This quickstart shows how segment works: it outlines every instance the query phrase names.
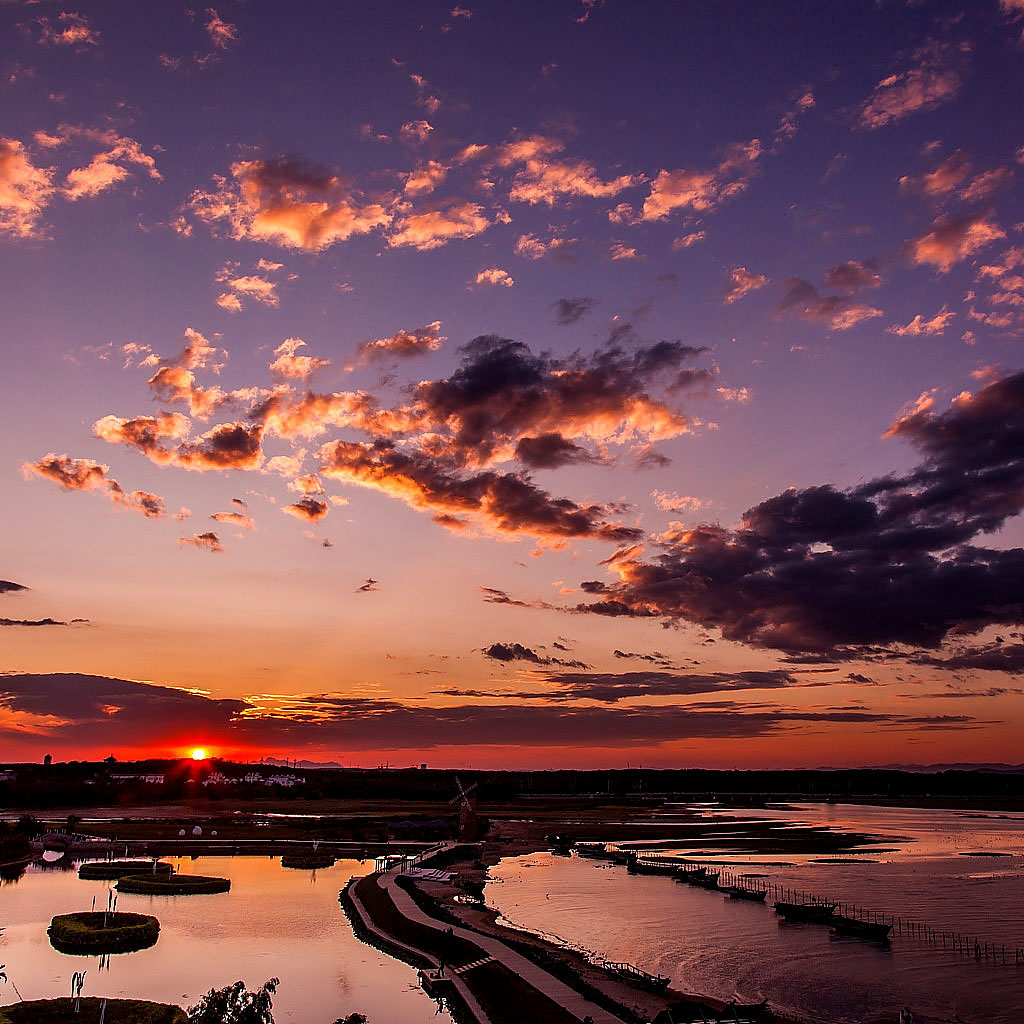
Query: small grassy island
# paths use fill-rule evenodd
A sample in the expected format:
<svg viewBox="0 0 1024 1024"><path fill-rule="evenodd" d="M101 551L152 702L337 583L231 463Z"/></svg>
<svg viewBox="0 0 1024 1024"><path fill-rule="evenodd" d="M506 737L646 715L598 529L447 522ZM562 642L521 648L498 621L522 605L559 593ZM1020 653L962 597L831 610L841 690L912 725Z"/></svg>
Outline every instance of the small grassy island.
<svg viewBox="0 0 1024 1024"><path fill-rule="evenodd" d="M160 924L154 916L131 913L111 912L83 912L55 916L52 920L48 932L51 944L58 952L81 955L130 952L147 948L155 944L159 936Z"/></svg>
<svg viewBox="0 0 1024 1024"><path fill-rule="evenodd" d="M229 891L231 886L230 879L212 876L178 874L172 873L162 875L138 874L121 877L115 886L119 893L150 895L184 895L221 893Z"/></svg>
<svg viewBox="0 0 1024 1024"><path fill-rule="evenodd" d="M82 998L80 1002L80 1013L74 1013L74 1001L69 998L48 999L23 1002L0 1007L0 1024L79 1024L98 1021L100 1017L102 1000L95 997ZM183 1010L178 1006L131 999L107 999L105 1024L186 1024L187 1018Z"/></svg>
<svg viewBox="0 0 1024 1024"><path fill-rule="evenodd" d="M335 857L329 853L315 851L311 852L284 854L281 859L282 866L286 868L308 869L327 868L333 866L335 862Z"/></svg>
<svg viewBox="0 0 1024 1024"><path fill-rule="evenodd" d="M82 864L78 873L80 879L99 880L114 880L130 875L152 874L167 875L172 873L172 866L164 862L157 862L155 867L152 862L137 860L121 860L119 861L95 861Z"/></svg>

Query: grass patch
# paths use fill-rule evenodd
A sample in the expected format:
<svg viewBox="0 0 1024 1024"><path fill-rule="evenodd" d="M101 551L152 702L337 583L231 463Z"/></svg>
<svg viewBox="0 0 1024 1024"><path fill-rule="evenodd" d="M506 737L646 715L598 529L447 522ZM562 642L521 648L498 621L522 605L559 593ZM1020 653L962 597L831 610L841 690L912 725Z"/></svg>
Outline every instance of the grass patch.
<svg viewBox="0 0 1024 1024"><path fill-rule="evenodd" d="M114 912L84 912L55 916L52 920L48 932L51 945L61 953L81 955L131 952L153 946L159 937L160 925L155 917L141 914Z"/></svg>
<svg viewBox="0 0 1024 1024"><path fill-rule="evenodd" d="M0 1024L97 1024L100 1018L102 1000L94 997L82 997L78 1014L73 1013L73 1001L68 998L36 1000L0 1007ZM187 1018L185 1012L178 1006L129 999L108 999L104 1024L186 1024Z"/></svg>
<svg viewBox="0 0 1024 1024"><path fill-rule="evenodd" d="M130 875L154 874L165 875L171 874L173 870L170 864L158 862L154 871L152 862L140 860L123 860L119 861L95 861L82 864L78 874L80 879L97 880L109 880L118 879Z"/></svg>
<svg viewBox="0 0 1024 1024"><path fill-rule="evenodd" d="M180 895L222 893L230 890L231 884L230 879L212 876L190 875L172 873L168 875L131 875L120 878L116 886L118 892L147 895Z"/></svg>

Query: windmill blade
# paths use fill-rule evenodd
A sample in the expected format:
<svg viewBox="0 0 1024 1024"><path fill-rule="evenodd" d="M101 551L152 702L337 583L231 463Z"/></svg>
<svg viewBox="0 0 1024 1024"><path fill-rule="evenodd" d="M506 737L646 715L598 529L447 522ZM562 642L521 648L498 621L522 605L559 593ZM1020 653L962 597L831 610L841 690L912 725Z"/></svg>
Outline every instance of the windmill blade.
<svg viewBox="0 0 1024 1024"><path fill-rule="evenodd" d="M479 783L473 783L468 787L464 787L460 779L456 774L455 781L459 791L458 795L449 800L447 804L452 805L461 802L462 806L468 809L472 809L471 803L468 798L468 794L477 789Z"/></svg>

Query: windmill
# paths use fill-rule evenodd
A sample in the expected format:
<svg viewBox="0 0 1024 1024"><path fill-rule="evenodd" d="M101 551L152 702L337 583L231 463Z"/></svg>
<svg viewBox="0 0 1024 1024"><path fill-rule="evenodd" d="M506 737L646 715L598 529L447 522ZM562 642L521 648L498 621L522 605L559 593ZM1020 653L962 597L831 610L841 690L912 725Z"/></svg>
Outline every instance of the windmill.
<svg viewBox="0 0 1024 1024"><path fill-rule="evenodd" d="M459 791L457 795L448 801L449 805L459 804L458 814L457 839L467 841L476 841L478 834L478 822L474 805L469 794L477 789L478 783L473 783L467 788L463 786L458 776L456 774L455 781Z"/></svg>

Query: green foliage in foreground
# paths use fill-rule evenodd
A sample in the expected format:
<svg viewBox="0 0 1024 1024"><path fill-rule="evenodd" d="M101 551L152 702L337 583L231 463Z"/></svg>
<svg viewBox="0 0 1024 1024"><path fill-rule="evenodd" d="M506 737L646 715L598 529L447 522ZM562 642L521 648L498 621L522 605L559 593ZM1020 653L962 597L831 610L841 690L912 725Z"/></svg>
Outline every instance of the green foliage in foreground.
<svg viewBox="0 0 1024 1024"><path fill-rule="evenodd" d="M229 891L231 884L230 879L212 876L190 875L173 873L168 875L131 875L121 878L117 883L116 887L119 892L148 895L179 895L221 893Z"/></svg>
<svg viewBox="0 0 1024 1024"><path fill-rule="evenodd" d="M102 1000L94 997L82 997L78 1015L73 1012L73 1000L67 998L29 1001L0 1007L0 1024L99 1024ZM132 999L108 999L105 1020L105 1024L186 1024L186 1016L181 1007Z"/></svg>
<svg viewBox="0 0 1024 1024"><path fill-rule="evenodd" d="M260 989L250 990L245 988L244 982L240 981L218 990L212 989L194 1006L189 1009L187 1024L274 1024L272 1012L272 999L280 980L272 977ZM353 1013L343 1018L338 1018L333 1024L368 1024L364 1014ZM6 1023L0 1018L0 1024Z"/></svg>
<svg viewBox="0 0 1024 1024"><path fill-rule="evenodd" d="M48 929L51 945L60 952L75 954L113 953L134 951L152 946L158 940L160 928L158 920L150 915L116 912L82 912L55 916Z"/></svg>

